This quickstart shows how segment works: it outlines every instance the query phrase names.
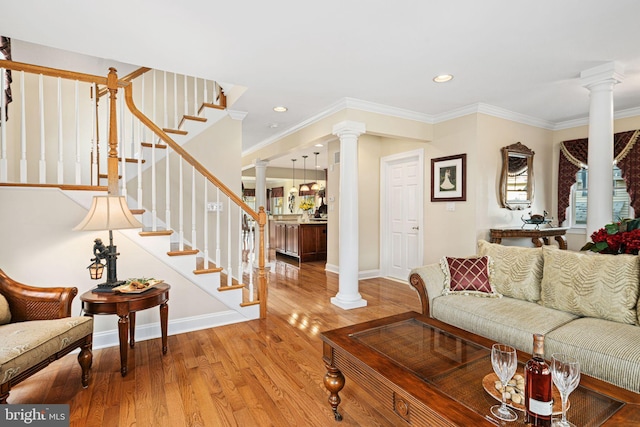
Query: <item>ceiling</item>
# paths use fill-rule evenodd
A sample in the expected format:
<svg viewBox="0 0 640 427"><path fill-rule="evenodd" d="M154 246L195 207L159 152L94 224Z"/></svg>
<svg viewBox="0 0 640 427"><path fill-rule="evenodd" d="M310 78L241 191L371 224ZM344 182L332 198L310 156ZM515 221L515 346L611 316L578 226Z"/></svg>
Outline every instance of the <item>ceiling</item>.
<svg viewBox="0 0 640 427"><path fill-rule="evenodd" d="M480 103L532 119L551 129L588 116L589 94L579 79L581 71L615 60L625 68L625 78L614 90L615 111L640 107L640 2L636 0L541 0L533 2L506 0L397 0L327 0L320 2L293 0L266 1L164 0L112 0L108 2L19 0L3 3L0 18L0 33L24 41L108 59L237 84L249 88L231 108L249 113L243 121L243 151L265 143L347 98L359 100L417 113L423 120L435 122L452 111ZM431 78L442 73L454 74L453 81L436 85ZM289 153L281 159L283 166L300 153ZM289 107L285 114L272 111L277 104Z"/></svg>

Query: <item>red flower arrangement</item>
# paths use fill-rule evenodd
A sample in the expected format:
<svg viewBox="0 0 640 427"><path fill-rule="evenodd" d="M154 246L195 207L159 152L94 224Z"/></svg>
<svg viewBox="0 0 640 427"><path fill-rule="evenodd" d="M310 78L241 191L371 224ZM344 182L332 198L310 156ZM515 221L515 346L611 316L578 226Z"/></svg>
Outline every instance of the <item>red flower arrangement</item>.
<svg viewBox="0 0 640 427"><path fill-rule="evenodd" d="M592 242L588 242L581 250L589 250L595 252L606 254L638 254L640 250L640 218L634 219L624 219L619 222L608 224L591 235Z"/></svg>

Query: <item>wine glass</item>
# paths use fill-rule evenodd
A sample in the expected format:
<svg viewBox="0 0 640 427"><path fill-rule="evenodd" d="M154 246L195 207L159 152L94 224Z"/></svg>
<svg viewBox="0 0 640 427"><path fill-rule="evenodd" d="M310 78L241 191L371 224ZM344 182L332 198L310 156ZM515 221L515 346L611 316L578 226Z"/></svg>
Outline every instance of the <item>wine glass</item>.
<svg viewBox="0 0 640 427"><path fill-rule="evenodd" d="M562 402L562 419L554 419L552 425L562 427L575 427L573 423L567 422L566 415L568 395L576 388L580 380L580 366L578 360L574 357L560 353L552 353L551 370L553 382L560 393Z"/></svg>
<svg viewBox="0 0 640 427"><path fill-rule="evenodd" d="M515 348L502 344L493 344L491 354L491 360L494 371L502 384L502 401L501 405L495 405L491 407L491 413L498 418L507 421L513 421L518 418L517 414L506 405L505 393L508 382L512 378L516 371L517 365L517 356Z"/></svg>

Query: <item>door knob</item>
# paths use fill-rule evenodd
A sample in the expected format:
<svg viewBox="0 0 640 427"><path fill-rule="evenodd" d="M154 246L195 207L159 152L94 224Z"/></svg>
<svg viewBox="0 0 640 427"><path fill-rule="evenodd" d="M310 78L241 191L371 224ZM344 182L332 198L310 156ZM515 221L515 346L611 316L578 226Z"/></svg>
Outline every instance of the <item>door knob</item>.
<svg viewBox="0 0 640 427"><path fill-rule="evenodd" d="M419 230L419 226L415 226L411 228L414 230Z"/></svg>

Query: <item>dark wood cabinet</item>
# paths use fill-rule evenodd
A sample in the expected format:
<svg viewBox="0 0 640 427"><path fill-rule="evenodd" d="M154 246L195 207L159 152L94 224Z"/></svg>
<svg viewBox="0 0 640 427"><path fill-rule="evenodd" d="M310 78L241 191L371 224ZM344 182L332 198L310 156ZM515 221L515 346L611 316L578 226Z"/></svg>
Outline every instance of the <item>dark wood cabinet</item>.
<svg viewBox="0 0 640 427"><path fill-rule="evenodd" d="M327 224L305 224L300 226L299 239L299 250L301 262L321 260L326 260L327 254Z"/></svg>
<svg viewBox="0 0 640 427"><path fill-rule="evenodd" d="M278 252L291 256L300 258L301 262L320 260L326 260L327 246L327 223L304 223L284 222L275 222L273 229L274 233L272 240L274 249Z"/></svg>

